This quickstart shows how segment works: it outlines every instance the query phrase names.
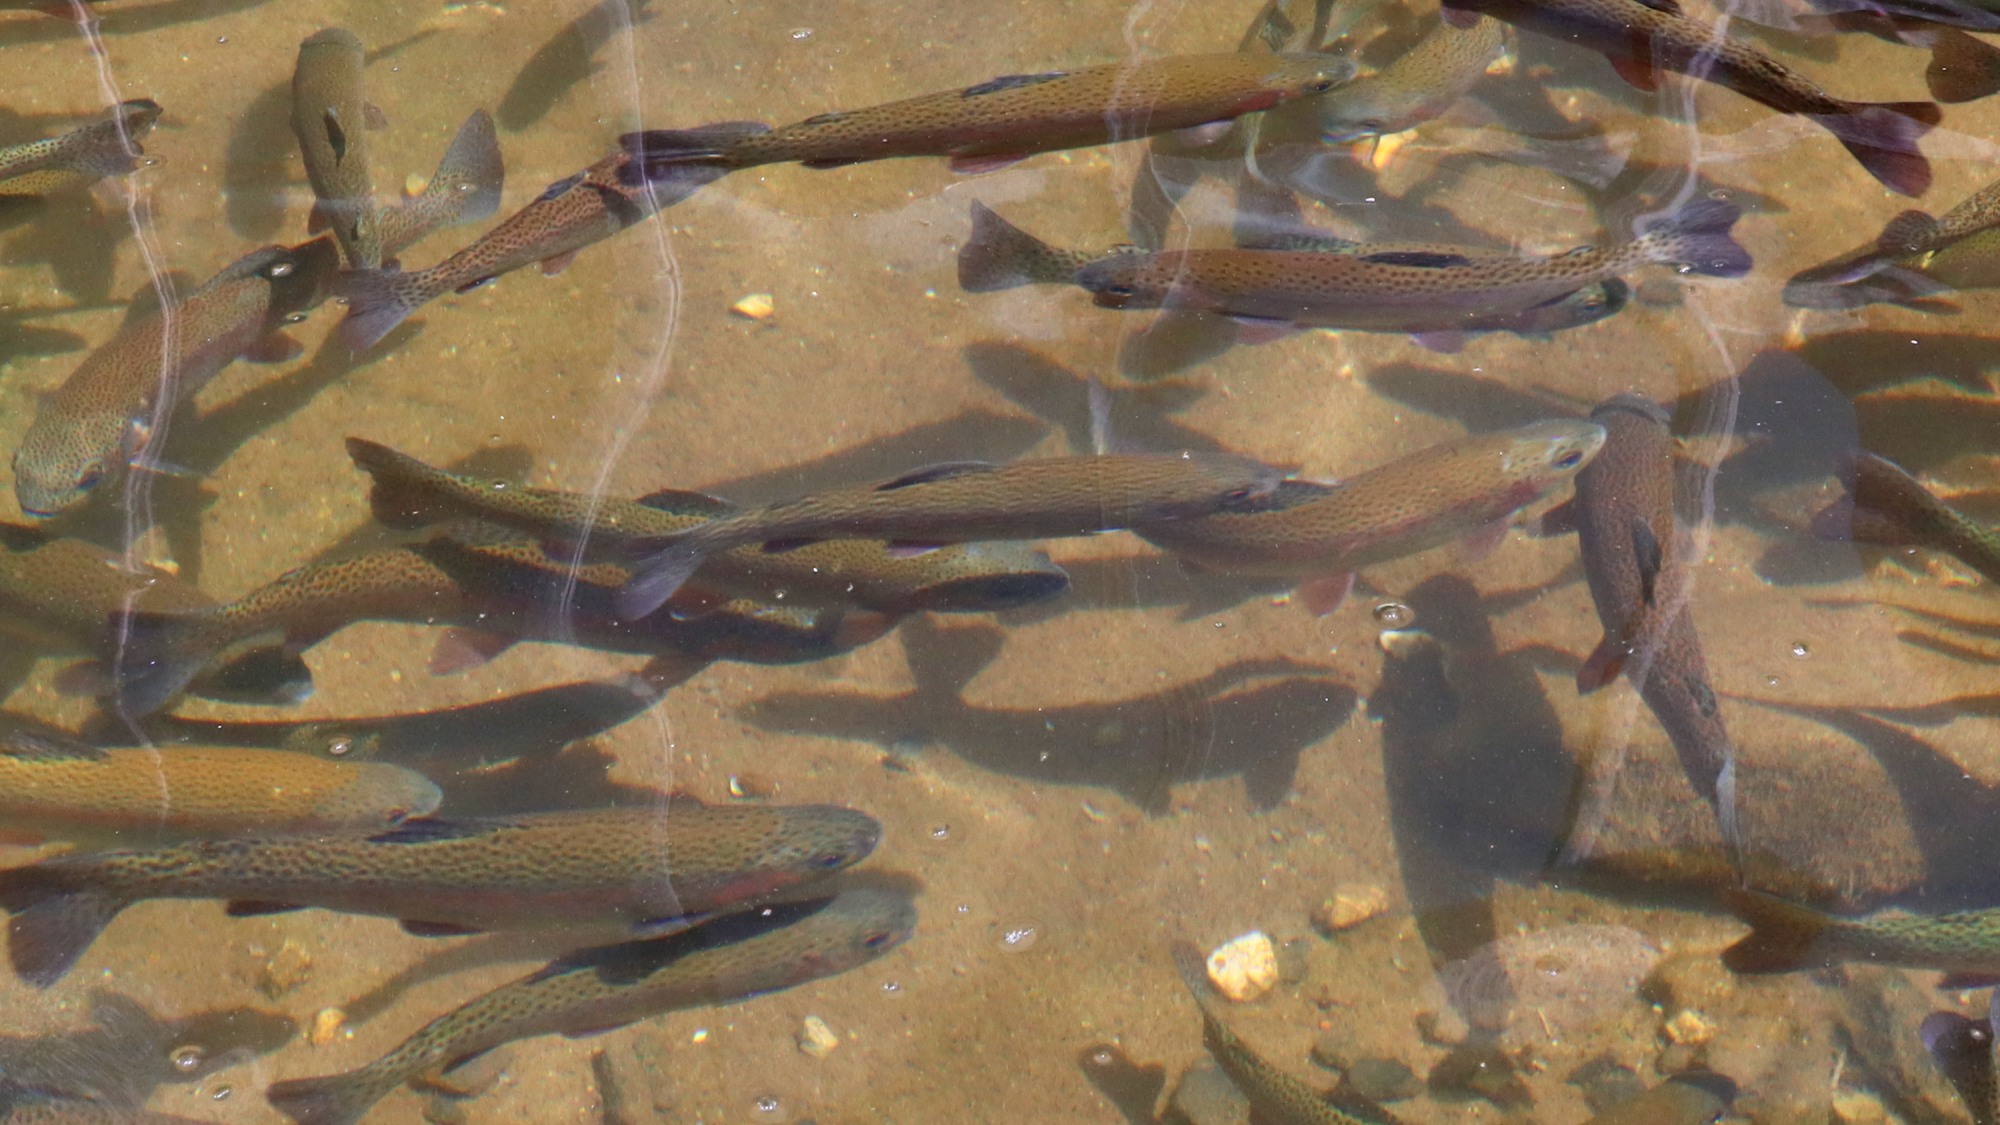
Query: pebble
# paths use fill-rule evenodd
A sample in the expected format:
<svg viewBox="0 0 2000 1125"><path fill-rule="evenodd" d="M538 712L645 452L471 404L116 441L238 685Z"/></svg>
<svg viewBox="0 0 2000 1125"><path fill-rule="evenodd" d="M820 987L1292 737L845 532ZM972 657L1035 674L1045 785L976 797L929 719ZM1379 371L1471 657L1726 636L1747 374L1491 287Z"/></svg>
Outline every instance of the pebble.
<svg viewBox="0 0 2000 1125"><path fill-rule="evenodd" d="M759 321L770 318L774 313L775 307L772 295L767 293L753 293L743 297L731 306L731 311L737 315L749 319Z"/></svg>
<svg viewBox="0 0 2000 1125"><path fill-rule="evenodd" d="M1279 975L1275 945L1263 931L1251 931L1227 942L1210 953L1207 960L1207 975L1217 991L1232 1001L1244 1002L1266 995L1278 983Z"/></svg>
<svg viewBox="0 0 2000 1125"><path fill-rule="evenodd" d="M1346 1085L1363 1096L1377 1103L1391 1103L1412 1098L1424 1089L1424 1082L1402 1061L1391 1058L1364 1058L1355 1061L1345 1072Z"/></svg>
<svg viewBox="0 0 2000 1125"><path fill-rule="evenodd" d="M405 200L414 199L423 194L428 185L427 178L419 174L411 173L406 176L403 186L403 195Z"/></svg>
<svg viewBox="0 0 2000 1125"><path fill-rule="evenodd" d="M1888 1111L1880 1099L1872 1093L1864 1091L1842 1090L1834 1096L1832 1104L1834 1117L1845 1125L1880 1125L1889 1120Z"/></svg>
<svg viewBox="0 0 2000 1125"><path fill-rule="evenodd" d="M833 1053L840 1045L840 1040L823 1019L815 1015L807 1015L795 1037L800 1052L816 1059L824 1059Z"/></svg>
<svg viewBox="0 0 2000 1125"><path fill-rule="evenodd" d="M1422 1039L1432 1044L1443 1046L1454 1046L1464 1043L1471 1036L1471 1027L1460 1012L1453 1008L1448 1008L1420 1013L1415 1020Z"/></svg>
<svg viewBox="0 0 2000 1125"><path fill-rule="evenodd" d="M293 939L287 937L281 945L265 962L259 974L258 987L270 999L276 1000L294 991L311 978L313 967L311 956L302 945Z"/></svg>
<svg viewBox="0 0 2000 1125"><path fill-rule="evenodd" d="M1600 1114L1644 1092L1645 1084L1635 1071L1606 1055L1599 1055L1578 1067L1567 1076L1566 1082L1581 1091L1586 1104L1593 1114Z"/></svg>
<svg viewBox="0 0 2000 1125"><path fill-rule="evenodd" d="M1707 1043L1714 1035L1714 1026L1698 1013L1690 1009L1683 1009L1667 1021L1664 1028L1665 1035L1671 1043L1697 1046Z"/></svg>
<svg viewBox="0 0 2000 1125"><path fill-rule="evenodd" d="M1330 934L1351 928L1387 912L1390 904L1387 892L1379 886L1359 884L1342 884L1335 887L1332 895L1321 903L1313 913L1312 922L1323 933Z"/></svg>
<svg viewBox="0 0 2000 1125"><path fill-rule="evenodd" d="M1315 1064L1332 1071L1345 1071L1351 1065L1353 1057L1348 1038L1339 1031L1328 1031L1318 1034L1310 1048L1309 1056Z"/></svg>
<svg viewBox="0 0 2000 1125"><path fill-rule="evenodd" d="M335 1007L329 1007L319 1011L313 1018L307 1034L307 1042L314 1047L323 1047L330 1044L339 1036L345 1026L346 1015L342 1009Z"/></svg>

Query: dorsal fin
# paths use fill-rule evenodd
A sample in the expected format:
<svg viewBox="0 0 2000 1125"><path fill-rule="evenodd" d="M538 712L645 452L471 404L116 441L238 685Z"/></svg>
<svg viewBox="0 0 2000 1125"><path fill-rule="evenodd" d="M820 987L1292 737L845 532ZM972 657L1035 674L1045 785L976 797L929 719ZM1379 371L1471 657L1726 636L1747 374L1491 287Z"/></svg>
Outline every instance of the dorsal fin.
<svg viewBox="0 0 2000 1125"><path fill-rule="evenodd" d="M73 738L58 734L45 732L13 731L0 738L0 756L31 761L99 761L108 757L106 751Z"/></svg>
<svg viewBox="0 0 2000 1125"><path fill-rule="evenodd" d="M918 469L875 486L875 491L887 491L964 476L993 471L998 467L991 462L977 461L958 461L941 463Z"/></svg>
<svg viewBox="0 0 2000 1125"><path fill-rule="evenodd" d="M1464 255L1440 251L1418 250L1384 250L1361 255L1362 260L1378 264L1437 269L1466 266L1471 264L1471 259Z"/></svg>
<svg viewBox="0 0 2000 1125"><path fill-rule="evenodd" d="M460 821L440 818L425 817L407 820L394 828L367 837L368 842L382 844L417 844L475 837L491 831L496 826L491 822Z"/></svg>
<svg viewBox="0 0 2000 1125"><path fill-rule="evenodd" d="M1067 72L1046 72L1048 73L1005 75L996 77L985 82L963 89L960 94L964 98L973 98L1004 91L1037 85L1067 76Z"/></svg>
<svg viewBox="0 0 2000 1125"><path fill-rule="evenodd" d="M735 506L724 499L691 490L661 489L638 498L636 502L643 506L676 515L696 515L711 516L724 514L735 510Z"/></svg>

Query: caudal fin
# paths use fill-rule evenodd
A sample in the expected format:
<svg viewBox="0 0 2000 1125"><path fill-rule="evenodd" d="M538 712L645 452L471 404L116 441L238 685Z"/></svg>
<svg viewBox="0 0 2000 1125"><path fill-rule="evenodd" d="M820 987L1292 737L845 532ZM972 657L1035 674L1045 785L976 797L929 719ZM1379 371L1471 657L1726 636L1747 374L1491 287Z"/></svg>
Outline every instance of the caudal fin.
<svg viewBox="0 0 2000 1125"><path fill-rule="evenodd" d="M1932 58L1926 73L1928 89L1939 102L1961 103L1989 96L2000 91L2000 49L1959 30L1946 28L1935 31L1932 43Z"/></svg>
<svg viewBox="0 0 2000 1125"><path fill-rule="evenodd" d="M1089 255L1060 250L1018 228L977 200L971 206L971 232L958 254L958 279L965 292L991 292L1035 284L1063 284L1071 282L1077 270L1089 262Z"/></svg>
<svg viewBox="0 0 2000 1125"><path fill-rule="evenodd" d="M208 615L202 612L172 613L126 610L112 614L107 624L102 665L111 671L113 696L119 709L130 718L149 715L166 707L221 654L221 638L210 629Z"/></svg>
<svg viewBox="0 0 2000 1125"><path fill-rule="evenodd" d="M426 485L437 472L421 461L379 443L351 436L346 439L346 447L354 465L372 477L370 504L375 520L387 527L407 530L427 526L452 515L435 505Z"/></svg>
<svg viewBox="0 0 2000 1125"><path fill-rule="evenodd" d="M88 888L59 861L0 871L0 906L11 914L8 930L9 958L22 980L38 988L48 988L63 977L125 905L123 901Z"/></svg>
<svg viewBox="0 0 2000 1125"><path fill-rule="evenodd" d="M1779 973L1821 967L1830 960L1818 947L1832 920L1816 910L1759 892L1733 889L1724 891L1724 904L1753 930L1726 949L1721 956L1726 967L1739 974Z"/></svg>
<svg viewBox="0 0 2000 1125"><path fill-rule="evenodd" d="M640 620L654 612L678 591L700 566L706 556L701 544L683 535L671 539L658 549L642 557L633 565L630 576L616 593L616 606L619 616L628 621Z"/></svg>
<svg viewBox="0 0 2000 1125"><path fill-rule="evenodd" d="M1640 232L1653 260L1680 263L1703 275L1732 278L1747 275L1753 263L1749 253L1732 238L1731 229L1742 213L1738 207L1725 201L1702 199L1689 204L1673 214L1644 226Z"/></svg>
<svg viewBox="0 0 2000 1125"><path fill-rule="evenodd" d="M430 271L407 273L397 269L353 271L343 274L338 285L338 295L348 303L348 312L338 328L340 339L350 350L358 352L373 346L397 327L421 305L441 294L442 289L430 280Z"/></svg>
<svg viewBox="0 0 2000 1125"><path fill-rule="evenodd" d="M737 166L730 156L731 146L736 142L771 131L768 124L756 121L728 121L709 124L686 130L653 130L624 134L619 139L620 145L641 169L648 180L671 174L673 169L694 165L714 165Z"/></svg>
<svg viewBox="0 0 2000 1125"><path fill-rule="evenodd" d="M384 258L390 258L429 234L450 226L481 220L492 215L499 206L504 180L504 164L490 113L480 108L463 123L422 193L402 206L379 215L378 226Z"/></svg>
<svg viewBox="0 0 2000 1125"><path fill-rule="evenodd" d="M1921 196L1930 186L1933 171L1916 143L1942 119L1939 105L1929 102L1856 103L1848 113L1812 115L1812 119L1833 133L1864 168L1890 190L1909 197Z"/></svg>
<svg viewBox="0 0 2000 1125"><path fill-rule="evenodd" d="M386 1085L365 1069L344 1074L284 1081L272 1084L266 1091L267 1102L300 1125L352 1125L360 1120L374 1104L394 1088L394 1083Z"/></svg>

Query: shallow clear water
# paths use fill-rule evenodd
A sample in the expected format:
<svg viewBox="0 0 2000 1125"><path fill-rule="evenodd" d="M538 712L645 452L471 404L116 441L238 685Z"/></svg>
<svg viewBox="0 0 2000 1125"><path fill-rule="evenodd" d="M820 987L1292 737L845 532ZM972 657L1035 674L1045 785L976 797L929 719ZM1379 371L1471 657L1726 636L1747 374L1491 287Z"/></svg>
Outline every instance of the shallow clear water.
<svg viewBox="0 0 2000 1125"><path fill-rule="evenodd" d="M1984 1011L1984 996L1930 991L1935 974L1874 967L1739 979L1716 956L1743 931L1714 898L1735 878L1660 726L1625 681L1580 697L1574 675L1602 634L1572 538L1521 529L1485 555L1442 549L1369 568L1345 606L1317 618L1283 590L1196 574L1126 533L1048 542L1072 584L1060 599L994 615L917 615L855 652L797 666L716 662L663 693L640 657L532 643L449 677L428 670L436 628L362 621L310 648L311 698L283 709L186 700L142 724L61 689L61 659L9 640L6 712L111 742L349 745L427 773L457 815L600 804L653 788L716 802L843 803L878 818L885 838L861 871L912 876L920 922L909 943L854 971L735 1006L676 1012L592 1039L534 1038L502 1049L473 1099L398 1091L369 1120L594 1121L609 1072L626 1122L1147 1121L1203 1052L1200 1021L1168 953L1262 929L1288 951L1270 996L1226 1009L1233 1029L1274 1065L1321 1089L1336 1081L1311 1049L1443 1075L1394 1110L1411 1121L1589 1118L1577 1068L1605 1056L1646 1082L1698 1060L1738 1082L1736 1113L1763 1121L1963 1119L1915 1037L1928 1010ZM1112 434L1126 449L1224 448L1335 480L1464 434L1566 416L1630 390L1673 409L1694 539L1694 620L1739 757L1741 817L1753 884L1845 908L1990 906L1997 606L1986 583L1946 556L1815 539L1810 514L1839 496L1838 456L1863 447L1924 476L1990 522L2000 435L1990 295L1962 293L1956 317L1881 305L1843 314L1786 308L1787 277L1861 244L1907 205L1939 215L1993 177L1993 106L1954 105L1925 144L1936 182L1917 202L1885 192L1823 131L1714 86L1672 78L1658 95L1633 91L1592 52L1520 33L1504 66L1402 147L1270 152L1260 165L1320 230L1369 241L1464 244L1541 255L1626 234L1635 218L1708 194L1737 203L1753 273L1726 281L1643 267L1623 312L1541 341L1499 332L1438 353L1397 334L1310 331L1192 361L1140 352L1151 312L1102 310L1071 286L964 294L954 268L974 200L1060 246L1121 244L1145 141L1051 153L978 177L929 159L739 171L543 277L533 267L427 306L382 345L354 355L330 334L343 309L329 301L292 328L303 357L224 369L151 452L178 473L121 480L45 527L167 568L226 600L303 563L386 541L340 439L362 435L435 463L620 498L691 487L753 505L948 461L1089 453L1088 377L1108 384ZM1251 5L620 4L104 3L101 56L64 20L0 12L0 144L54 135L129 97L166 107L138 174L0 212L0 446L17 446L39 404L165 275L182 292L260 244L302 242L312 200L286 120L298 41L327 25L366 41L374 185L385 198L426 175L468 112L495 110L507 176L497 217L434 235L402 256L427 266L614 149L621 132L751 118L780 123L1018 73L1236 47ZM316 910L233 920L209 900L132 906L53 989L0 979L2 1079L17 1049L100 1091L136 1074L150 1109L229 1123L280 1121L261 1095L269 1082L359 1067L438 1014L546 963L562 942L404 936L391 921ZM1926 53L1862 35L1745 35L1843 97L1921 100ZM113 1035L115 1049L60 1055L114 993L167 1020L242 1007L296 1020L291 1040L248 1018ZM1466 1094L1451 1077L1452 1012L1510 1054L1532 1109ZM1169 241L1227 246L1243 164L1219 160L1181 204ZM1377 888L1387 910L1348 930L1315 927L1322 901ZM808 1015L841 1038L824 1059L796 1045ZM1511 126L1542 139L1495 158ZM222 1065L174 1065L190 1045ZM764 293L768 316L731 311Z"/></svg>

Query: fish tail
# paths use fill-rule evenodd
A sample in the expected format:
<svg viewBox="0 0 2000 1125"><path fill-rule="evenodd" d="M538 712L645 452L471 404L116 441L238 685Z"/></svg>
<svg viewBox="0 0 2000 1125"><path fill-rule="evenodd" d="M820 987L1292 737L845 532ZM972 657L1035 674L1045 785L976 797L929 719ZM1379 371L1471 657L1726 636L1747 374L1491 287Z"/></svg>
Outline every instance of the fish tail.
<svg viewBox="0 0 2000 1125"><path fill-rule="evenodd" d="M440 295L443 289L429 270L410 273L395 269L351 271L342 275L338 290L349 306L338 330L342 342L353 351L358 352L373 346L397 327L421 305Z"/></svg>
<svg viewBox="0 0 2000 1125"><path fill-rule="evenodd" d="M1035 284L1063 284L1071 281L1076 269L1061 251L1015 226L977 200L971 205L971 232L958 254L958 276L961 289L967 292L991 292Z"/></svg>
<svg viewBox="0 0 2000 1125"><path fill-rule="evenodd" d="M1731 229L1742 213L1738 207L1725 201L1702 199L1689 204L1673 214L1643 227L1641 235L1653 260L1679 262L1704 275L1733 278L1748 274L1752 264L1751 255L1731 236Z"/></svg>
<svg viewBox="0 0 2000 1125"><path fill-rule="evenodd" d="M451 515L433 503L429 486L435 471L421 461L376 442L351 436L346 439L346 448L355 466L370 475L372 483L369 499L372 513L377 522L387 527L406 530L427 526Z"/></svg>
<svg viewBox="0 0 2000 1125"><path fill-rule="evenodd" d="M1926 73L1928 89L1939 102L1958 103L1975 100L2000 92L2000 50L1957 29L1938 29L1932 41L1932 57Z"/></svg>
<svg viewBox="0 0 2000 1125"><path fill-rule="evenodd" d="M1778 973L1816 967L1825 963L1825 956L1815 948L1830 929L1833 921L1819 911L1760 892L1736 889L1723 891L1724 904L1753 930L1723 951L1723 964L1738 974Z"/></svg>
<svg viewBox="0 0 2000 1125"><path fill-rule="evenodd" d="M210 629L208 614L122 610L112 614L107 625L104 666L114 670L113 691L118 708L129 717L147 716L169 705L221 652L224 640Z"/></svg>
<svg viewBox="0 0 2000 1125"><path fill-rule="evenodd" d="M8 943L10 960L19 976L34 987L46 988L61 980L126 903L118 897L77 885L81 881L63 864L56 861L0 871L0 907L11 914Z"/></svg>
<svg viewBox="0 0 2000 1125"><path fill-rule="evenodd" d="M422 195L435 201L446 217L436 225L443 226L479 221L495 214L501 199L505 170L492 117L485 109L478 109L464 121Z"/></svg>
<svg viewBox="0 0 2000 1125"><path fill-rule="evenodd" d="M283 1081L272 1084L266 1091L267 1102L300 1125L352 1125L360 1120L374 1104L394 1089L395 1082L386 1080L366 1068L342 1074Z"/></svg>
<svg viewBox="0 0 2000 1125"><path fill-rule="evenodd" d="M673 596L702 563L706 552L700 541L691 536L684 535L656 541L657 549L642 555L632 568L629 578L617 591L616 608L620 617L628 621L637 621L651 614Z"/></svg>
<svg viewBox="0 0 2000 1125"><path fill-rule="evenodd" d="M700 164L733 166L730 150L734 143L769 132L770 125L756 121L727 121L713 123L686 130L653 130L624 134L619 139L620 146L638 164L649 181L670 174L674 168Z"/></svg>
<svg viewBox="0 0 2000 1125"><path fill-rule="evenodd" d="M1812 115L1812 119L1833 133L1864 168L1888 189L1910 197L1921 196L1931 183L1932 169L1916 143L1941 120L1940 106L1931 102L1909 102L1901 103L1853 103L1846 113Z"/></svg>

